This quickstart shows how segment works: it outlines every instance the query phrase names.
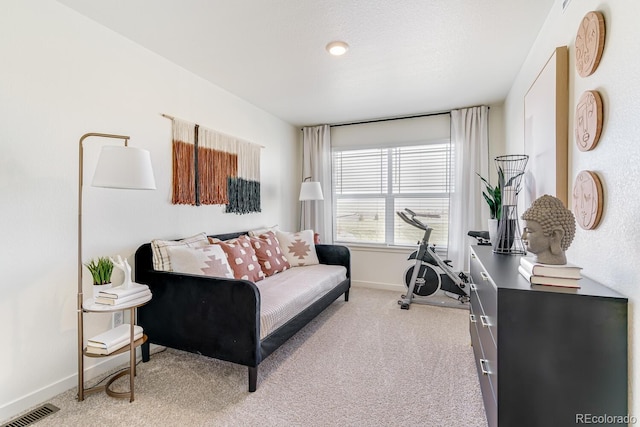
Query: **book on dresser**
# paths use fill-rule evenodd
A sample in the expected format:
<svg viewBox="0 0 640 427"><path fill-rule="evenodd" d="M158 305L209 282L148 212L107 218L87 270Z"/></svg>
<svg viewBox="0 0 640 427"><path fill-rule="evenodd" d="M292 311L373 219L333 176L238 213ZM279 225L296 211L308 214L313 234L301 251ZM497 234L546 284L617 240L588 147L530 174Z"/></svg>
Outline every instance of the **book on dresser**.
<svg viewBox="0 0 640 427"><path fill-rule="evenodd" d="M533 275L526 270L521 264L518 268L518 270L522 276L526 278L532 285L554 286L572 288L580 288L579 279L574 278L556 277L549 276Z"/></svg>
<svg viewBox="0 0 640 427"><path fill-rule="evenodd" d="M542 276L575 279L581 279L581 272L582 268L574 264L569 263L558 265L538 263L530 256L524 256L520 258L520 266L529 274L533 276Z"/></svg>
<svg viewBox="0 0 640 427"><path fill-rule="evenodd" d="M115 328L109 330L87 340L86 352L90 354L107 355L129 344L130 342L130 324L123 324ZM143 327L134 324L134 341L143 337Z"/></svg>

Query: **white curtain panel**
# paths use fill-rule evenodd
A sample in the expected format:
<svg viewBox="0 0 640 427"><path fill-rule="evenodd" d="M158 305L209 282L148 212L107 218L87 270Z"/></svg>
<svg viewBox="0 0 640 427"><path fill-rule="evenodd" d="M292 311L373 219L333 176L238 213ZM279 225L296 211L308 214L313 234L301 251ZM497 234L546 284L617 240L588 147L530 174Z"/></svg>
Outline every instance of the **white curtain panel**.
<svg viewBox="0 0 640 427"><path fill-rule="evenodd" d="M311 181L319 181L322 189L324 200L316 201L303 201L301 208L301 230L311 229L320 234L320 243L332 243L332 194L331 171L331 153L330 130L329 124L319 126L303 128L303 162L301 183L305 177L311 177Z"/></svg>
<svg viewBox="0 0 640 427"><path fill-rule="evenodd" d="M451 138L453 157L452 168L453 190L450 199L450 215L448 256L451 260L455 269L469 271L469 245L476 241L466 235L469 230L487 230L488 212L483 206L482 188L480 180L476 173L484 177L489 177L488 140L488 106L480 106L451 111Z"/></svg>

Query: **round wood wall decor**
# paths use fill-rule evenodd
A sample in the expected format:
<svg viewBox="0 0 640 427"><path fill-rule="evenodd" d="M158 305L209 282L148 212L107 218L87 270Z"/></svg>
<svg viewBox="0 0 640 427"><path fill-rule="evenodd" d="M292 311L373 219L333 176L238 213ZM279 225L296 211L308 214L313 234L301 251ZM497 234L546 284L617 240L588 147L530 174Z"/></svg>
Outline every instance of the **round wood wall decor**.
<svg viewBox="0 0 640 427"><path fill-rule="evenodd" d="M576 106L574 125L575 127L575 140L579 150L584 151L592 150L598 143L601 133L603 122L603 110L601 97L597 91L585 91L579 100Z"/></svg>
<svg viewBox="0 0 640 427"><path fill-rule="evenodd" d="M576 221L583 229L590 230L595 229L598 225L601 219L603 208L603 191L601 182L598 176L594 172L582 170L578 175L574 183L572 198L572 208Z"/></svg>
<svg viewBox="0 0 640 427"><path fill-rule="evenodd" d="M581 22L576 36L575 47L576 70L581 77L586 77L592 74L598 66L603 52L605 35L605 27L603 13L596 11L591 11L586 14Z"/></svg>

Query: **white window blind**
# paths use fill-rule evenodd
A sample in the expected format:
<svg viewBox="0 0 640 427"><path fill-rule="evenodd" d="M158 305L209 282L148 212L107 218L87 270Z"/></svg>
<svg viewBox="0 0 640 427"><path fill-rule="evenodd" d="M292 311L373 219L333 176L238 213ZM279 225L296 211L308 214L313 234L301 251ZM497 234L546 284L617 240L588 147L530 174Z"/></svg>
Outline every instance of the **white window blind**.
<svg viewBox="0 0 640 427"><path fill-rule="evenodd" d="M449 210L451 144L448 138L401 145L394 144L373 148L360 148L338 147L333 149L333 189L335 216L334 238L335 242L395 245L414 245L422 236L424 232L405 223L394 212L408 208L417 213L436 215L438 218L419 218L434 229L430 241L441 247L447 246Z"/></svg>

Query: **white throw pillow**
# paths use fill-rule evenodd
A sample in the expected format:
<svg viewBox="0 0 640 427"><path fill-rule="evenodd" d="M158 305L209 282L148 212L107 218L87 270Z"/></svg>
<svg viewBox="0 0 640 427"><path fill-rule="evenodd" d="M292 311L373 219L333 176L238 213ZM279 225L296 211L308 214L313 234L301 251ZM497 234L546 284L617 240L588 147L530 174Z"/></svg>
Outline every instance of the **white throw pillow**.
<svg viewBox="0 0 640 427"><path fill-rule="evenodd" d="M314 242L314 234L313 230L306 230L294 233L276 230L276 235L280 245L281 250L292 267L299 266L315 265L319 263Z"/></svg>
<svg viewBox="0 0 640 427"><path fill-rule="evenodd" d="M185 246L168 246L166 249L174 272L202 275L214 277L219 277L234 278L233 272L229 264L225 253L219 245L209 245L201 247L193 248Z"/></svg>
<svg viewBox="0 0 640 427"><path fill-rule="evenodd" d="M263 234L270 232L270 231L275 233L275 231L279 229L279 227L276 223L276 225L269 227L262 228L249 231L247 232L248 236L253 237L257 237Z"/></svg>
<svg viewBox="0 0 640 427"><path fill-rule="evenodd" d="M168 247L182 246L189 247L200 247L209 245L209 242L206 233L202 232L193 236L178 241L172 240L152 240L151 245L153 257L153 266L156 271L173 271L167 251Z"/></svg>

